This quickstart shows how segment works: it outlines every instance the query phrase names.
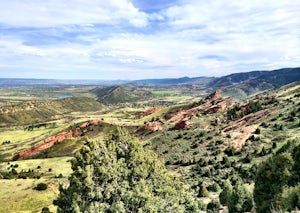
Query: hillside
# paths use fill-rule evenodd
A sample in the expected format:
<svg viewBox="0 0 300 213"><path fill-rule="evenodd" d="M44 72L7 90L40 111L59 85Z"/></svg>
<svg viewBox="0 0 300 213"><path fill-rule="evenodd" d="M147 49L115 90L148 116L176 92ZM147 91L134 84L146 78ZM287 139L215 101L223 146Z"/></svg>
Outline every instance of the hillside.
<svg viewBox="0 0 300 213"><path fill-rule="evenodd" d="M234 184L237 180L248 188L254 183L258 167L262 162L278 153L299 142L300 132L299 120L300 116L300 81L256 96L249 100L241 102L234 102L218 92L207 97L196 103L170 107L165 109L153 110L153 115L145 114L148 121L136 130L136 135L151 144L153 148L171 169L183 171L183 175L189 180L196 190L200 190L203 185L208 189L210 195L219 194L223 188L226 180L230 180ZM200 192L199 197L203 196Z"/></svg>
<svg viewBox="0 0 300 213"><path fill-rule="evenodd" d="M103 107L98 102L91 98L81 97L74 97L72 98L68 98L53 100L48 100L44 101L40 100L34 101L26 101L19 103L14 103L16 102L2 104L0 107L0 126L17 125L24 125L42 122L63 118L66 114L76 112L98 111Z"/></svg>
<svg viewBox="0 0 300 213"><path fill-rule="evenodd" d="M131 102L137 99L137 96L132 92L125 89L124 87L120 86L108 86L110 87L96 88L90 91L93 93L97 96L97 101L101 102L99 103L110 104L114 104L118 103Z"/></svg>

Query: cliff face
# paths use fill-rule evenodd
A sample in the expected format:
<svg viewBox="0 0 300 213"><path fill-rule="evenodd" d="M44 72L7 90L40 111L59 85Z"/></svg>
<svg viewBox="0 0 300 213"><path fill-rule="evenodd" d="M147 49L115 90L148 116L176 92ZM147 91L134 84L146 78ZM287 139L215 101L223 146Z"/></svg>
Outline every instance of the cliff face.
<svg viewBox="0 0 300 213"><path fill-rule="evenodd" d="M95 126L99 125L99 121L94 120L92 121L85 122L80 125L74 129L67 131L62 132L57 134L37 143L29 149L22 151L15 156L14 159L17 160L28 158L36 155L45 150L50 148L55 145L55 144L60 143L67 139L72 139L78 137L79 137L81 132L85 132L87 127L91 126Z"/></svg>

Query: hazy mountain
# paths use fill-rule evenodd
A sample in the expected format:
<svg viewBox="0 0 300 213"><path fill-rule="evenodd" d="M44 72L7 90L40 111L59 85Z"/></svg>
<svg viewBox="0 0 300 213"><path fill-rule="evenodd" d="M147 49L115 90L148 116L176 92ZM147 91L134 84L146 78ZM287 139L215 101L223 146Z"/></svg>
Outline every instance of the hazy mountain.
<svg viewBox="0 0 300 213"><path fill-rule="evenodd" d="M206 84L214 79L215 78L207 77L199 77L191 78L187 77L184 77L180 78L173 78L155 79L148 79L136 80L131 83L133 83L151 85L170 85L187 84L191 84L195 83L202 84Z"/></svg>

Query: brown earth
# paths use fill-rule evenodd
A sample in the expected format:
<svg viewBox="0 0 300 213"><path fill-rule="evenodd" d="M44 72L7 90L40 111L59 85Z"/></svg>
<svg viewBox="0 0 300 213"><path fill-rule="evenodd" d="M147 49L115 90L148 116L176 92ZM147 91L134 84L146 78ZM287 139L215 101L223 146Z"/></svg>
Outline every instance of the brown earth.
<svg viewBox="0 0 300 213"><path fill-rule="evenodd" d="M237 150L240 150L245 144L247 140L254 132L259 126L262 120L271 115L275 114L276 112L277 111L272 111L268 109L265 109L248 115L243 117L243 118L237 120L230 123L226 126L223 129L224 132L228 132L231 136L230 144L229 145L233 147Z"/></svg>
<svg viewBox="0 0 300 213"><path fill-rule="evenodd" d="M259 126L259 124L256 124L248 126L243 126L238 129L232 130L230 133L231 136L230 143L229 145L234 148L234 149L238 151L239 150L245 145L247 140L254 132Z"/></svg>

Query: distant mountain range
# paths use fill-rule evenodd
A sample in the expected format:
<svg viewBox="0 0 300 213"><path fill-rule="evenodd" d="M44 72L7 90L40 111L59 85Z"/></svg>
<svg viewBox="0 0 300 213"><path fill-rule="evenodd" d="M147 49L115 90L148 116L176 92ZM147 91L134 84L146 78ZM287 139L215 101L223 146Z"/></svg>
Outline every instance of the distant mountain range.
<svg viewBox="0 0 300 213"><path fill-rule="evenodd" d="M221 77L202 77L188 78L190 77L177 78L147 79L130 81L122 80L111 81L97 80L63 80L41 79L18 79L0 78L0 86L41 85L81 85L100 86L98 85L107 86L127 84L135 86L179 86L177 85L186 86L197 86L197 88L207 88L212 90L217 89L222 89L224 93L242 99L249 95L257 93L265 90L277 88L283 85L300 80L300 67L298 68L286 68L270 71L255 71L239 73L236 73ZM131 94L118 87L109 87L107 88L97 88L93 91L98 97L102 97L101 102L106 102L104 97L100 94L111 94L119 99L130 100L134 100ZM114 102L113 98L107 102L113 103Z"/></svg>
<svg viewBox="0 0 300 213"><path fill-rule="evenodd" d="M0 86L53 86L57 85L61 86L66 85L66 86L71 85L81 85L79 86L85 85L89 86L106 85L111 85L122 84L130 82L131 81L123 80L95 80L85 79L81 80L77 79L71 80L73 79L67 80L69 79L39 79L19 78L0 78Z"/></svg>
<svg viewBox="0 0 300 213"><path fill-rule="evenodd" d="M283 69L276 70L270 71L255 71L243 73L237 73L229 75L219 78L216 79L209 84L209 86L219 87L228 86L236 84L245 83L251 85L255 84L257 85L263 83L269 84L273 86L274 87L279 87L286 84L296 81L300 80L300 68L285 68Z"/></svg>
<svg viewBox="0 0 300 213"><path fill-rule="evenodd" d="M210 82L216 79L217 78L211 77L196 77L194 78L185 77L181 78L174 78L156 79L150 79L136 80L131 82L131 83L143 85L170 85L187 84L197 84L206 85Z"/></svg>

